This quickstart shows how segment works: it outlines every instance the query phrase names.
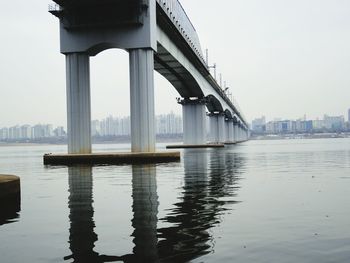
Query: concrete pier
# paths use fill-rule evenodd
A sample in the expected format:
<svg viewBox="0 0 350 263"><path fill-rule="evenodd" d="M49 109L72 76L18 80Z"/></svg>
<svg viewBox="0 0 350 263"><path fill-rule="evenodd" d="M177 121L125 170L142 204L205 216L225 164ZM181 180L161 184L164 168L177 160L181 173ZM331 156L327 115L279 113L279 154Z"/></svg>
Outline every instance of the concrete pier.
<svg viewBox="0 0 350 263"><path fill-rule="evenodd" d="M205 99L198 99L192 100L188 99L184 99L178 102L182 105L183 117L183 127L184 141L183 141L185 145L204 145L206 142L206 112Z"/></svg>
<svg viewBox="0 0 350 263"><path fill-rule="evenodd" d="M210 135L210 140L209 138L210 143L223 143L225 140L225 118L224 113L210 113L209 115Z"/></svg>
<svg viewBox="0 0 350 263"><path fill-rule="evenodd" d="M66 85L67 89L67 123L68 145L68 154L86 154L91 153L91 110L90 87L90 76L89 55L82 53L71 53L66 55L66 77L67 81Z"/></svg>
<svg viewBox="0 0 350 263"><path fill-rule="evenodd" d="M234 140L237 144L239 141L239 130L238 123L235 123L234 121Z"/></svg>
<svg viewBox="0 0 350 263"><path fill-rule="evenodd" d="M129 49L130 69L130 102L131 134L131 138L132 152L155 152L155 117L154 94L154 53L152 49Z"/></svg>
<svg viewBox="0 0 350 263"><path fill-rule="evenodd" d="M10 175L0 175L0 200L2 200L14 197L16 198L19 194L20 196L20 179L18 176Z"/></svg>
<svg viewBox="0 0 350 263"><path fill-rule="evenodd" d="M150 153L146 152L124 153L104 153L82 154L45 154L43 158L45 165L65 165L88 164L127 164L140 164L154 163L173 162L180 161L180 152L172 152L156 152Z"/></svg>
<svg viewBox="0 0 350 263"><path fill-rule="evenodd" d="M8 223L19 217L18 212L20 211L21 199L20 178L16 176L12 175L0 175L0 225Z"/></svg>
<svg viewBox="0 0 350 263"><path fill-rule="evenodd" d="M226 131L225 138L226 136L225 144L233 144L235 143L234 136L234 132L233 119L228 119L226 120L225 121L225 125Z"/></svg>

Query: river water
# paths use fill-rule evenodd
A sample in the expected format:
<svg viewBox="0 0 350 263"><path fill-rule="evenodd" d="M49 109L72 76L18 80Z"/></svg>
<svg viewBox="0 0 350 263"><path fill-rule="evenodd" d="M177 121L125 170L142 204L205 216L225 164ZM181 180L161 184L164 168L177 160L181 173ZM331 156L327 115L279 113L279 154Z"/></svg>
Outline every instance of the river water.
<svg viewBox="0 0 350 263"><path fill-rule="evenodd" d="M0 262L218 262L350 262L350 139L252 141L220 149L183 150L181 162L155 165L75 167L51 167L42 165L42 154L50 152L66 152L65 146L22 146L0 147L0 173L20 175L22 191L21 209L16 215L0 215ZM128 145L95 145L95 151L119 151L128 150Z"/></svg>

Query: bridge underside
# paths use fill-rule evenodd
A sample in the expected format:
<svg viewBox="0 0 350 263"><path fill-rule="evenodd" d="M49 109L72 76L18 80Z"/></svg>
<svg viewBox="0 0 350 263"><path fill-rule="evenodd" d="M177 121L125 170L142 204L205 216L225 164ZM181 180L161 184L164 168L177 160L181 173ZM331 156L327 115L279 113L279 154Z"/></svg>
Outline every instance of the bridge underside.
<svg viewBox="0 0 350 263"><path fill-rule="evenodd" d="M190 97L203 97L204 95L200 87L197 82L189 71L173 56L158 42L157 48L157 52L155 54L154 69L167 79L175 88L181 96L185 98Z"/></svg>

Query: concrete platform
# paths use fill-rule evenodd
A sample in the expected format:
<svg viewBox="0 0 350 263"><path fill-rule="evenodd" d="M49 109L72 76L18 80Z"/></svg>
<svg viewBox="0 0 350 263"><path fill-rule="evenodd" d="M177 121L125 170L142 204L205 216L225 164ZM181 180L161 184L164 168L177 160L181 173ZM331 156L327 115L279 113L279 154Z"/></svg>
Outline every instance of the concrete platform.
<svg viewBox="0 0 350 263"><path fill-rule="evenodd" d="M18 176L10 175L0 175L0 199L9 198L9 197L18 195L20 192L20 179Z"/></svg>
<svg viewBox="0 0 350 263"><path fill-rule="evenodd" d="M223 144L228 145L234 145L238 143L239 142L226 142Z"/></svg>
<svg viewBox="0 0 350 263"><path fill-rule="evenodd" d="M0 225L6 224L14 221L19 216L18 212L20 211L21 202L20 179L19 177L11 175L0 175Z"/></svg>
<svg viewBox="0 0 350 263"><path fill-rule="evenodd" d="M44 154L43 159L45 165L65 165L88 164L92 165L97 164L135 164L156 163L173 162L180 161L180 152L166 152L144 153L134 153L131 152L127 153L103 153L81 154Z"/></svg>
<svg viewBox="0 0 350 263"><path fill-rule="evenodd" d="M190 148L223 148L224 146L224 144L203 144L201 145L169 145L165 147L168 149L178 149L185 148L183 149Z"/></svg>

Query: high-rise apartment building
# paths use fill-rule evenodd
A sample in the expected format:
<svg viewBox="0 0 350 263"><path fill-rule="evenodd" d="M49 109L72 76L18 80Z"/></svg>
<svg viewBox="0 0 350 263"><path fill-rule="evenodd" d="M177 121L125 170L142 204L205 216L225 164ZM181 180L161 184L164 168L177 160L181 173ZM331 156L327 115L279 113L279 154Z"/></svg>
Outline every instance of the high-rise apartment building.
<svg viewBox="0 0 350 263"><path fill-rule="evenodd" d="M261 118L254 119L252 122L252 130L255 132L259 132L261 133L266 131L266 119L263 115Z"/></svg>

